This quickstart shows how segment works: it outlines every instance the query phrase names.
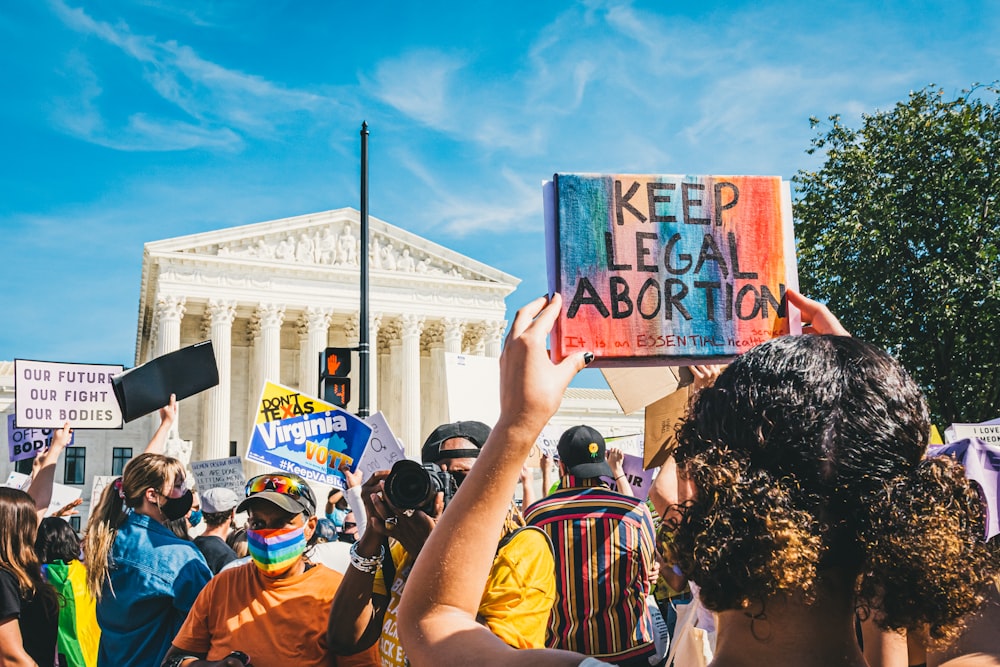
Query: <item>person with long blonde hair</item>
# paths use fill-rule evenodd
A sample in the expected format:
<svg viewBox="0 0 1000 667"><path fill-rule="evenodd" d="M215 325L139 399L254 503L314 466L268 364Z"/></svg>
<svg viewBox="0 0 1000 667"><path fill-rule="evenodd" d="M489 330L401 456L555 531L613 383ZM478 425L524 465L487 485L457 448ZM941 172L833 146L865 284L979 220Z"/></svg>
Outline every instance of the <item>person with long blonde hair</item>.
<svg viewBox="0 0 1000 667"><path fill-rule="evenodd" d="M54 588L42 578L40 563L34 549L38 521L35 501L24 491L0 486L0 665L54 667L55 662L59 607L58 597Z"/></svg>
<svg viewBox="0 0 1000 667"><path fill-rule="evenodd" d="M176 459L159 454L146 452L136 457L126 465L122 476L105 489L88 522L84 548L87 559L89 589L97 601L97 619L102 631L97 667L146 667L159 664L197 596L212 575L200 551L190 542L177 538L165 524L186 514L192 503L192 491L186 488L184 465Z"/></svg>

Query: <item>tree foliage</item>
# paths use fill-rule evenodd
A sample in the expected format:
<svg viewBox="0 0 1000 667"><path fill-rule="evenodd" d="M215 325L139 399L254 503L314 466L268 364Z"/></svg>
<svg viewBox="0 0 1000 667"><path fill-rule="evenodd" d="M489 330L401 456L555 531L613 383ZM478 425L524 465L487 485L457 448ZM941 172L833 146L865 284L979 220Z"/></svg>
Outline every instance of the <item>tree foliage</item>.
<svg viewBox="0 0 1000 667"><path fill-rule="evenodd" d="M882 346L898 357L927 392L934 420L939 424L1000 418L1000 118L1000 89L995 86L975 87L951 100L931 87L915 92L890 110L863 116L860 130L850 129L835 115L814 140L808 153L825 152L826 161L818 171L800 171L796 178L798 194L795 209L800 281L804 293L825 301L853 334Z"/></svg>

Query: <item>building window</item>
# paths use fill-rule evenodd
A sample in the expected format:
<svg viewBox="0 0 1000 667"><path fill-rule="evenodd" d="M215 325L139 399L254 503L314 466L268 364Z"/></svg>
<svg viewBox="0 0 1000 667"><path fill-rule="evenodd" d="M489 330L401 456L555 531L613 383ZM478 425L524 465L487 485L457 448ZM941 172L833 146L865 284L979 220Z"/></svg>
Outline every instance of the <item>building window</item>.
<svg viewBox="0 0 1000 667"><path fill-rule="evenodd" d="M85 447L66 447L65 453L64 484L74 484L79 485L84 484L85 474L85 469L86 451Z"/></svg>
<svg viewBox="0 0 1000 667"><path fill-rule="evenodd" d="M233 457L237 456L237 441L230 441L229 446L229 457Z"/></svg>
<svg viewBox="0 0 1000 667"><path fill-rule="evenodd" d="M112 472L110 473L114 476L121 476L125 465L133 456L131 447L113 447Z"/></svg>
<svg viewBox="0 0 1000 667"><path fill-rule="evenodd" d="M15 463L15 471L22 474L31 475L33 463L34 459L32 458L20 460Z"/></svg>
<svg viewBox="0 0 1000 667"><path fill-rule="evenodd" d="M77 515L72 516L68 516L68 520L73 530L79 535L81 527L81 517Z"/></svg>

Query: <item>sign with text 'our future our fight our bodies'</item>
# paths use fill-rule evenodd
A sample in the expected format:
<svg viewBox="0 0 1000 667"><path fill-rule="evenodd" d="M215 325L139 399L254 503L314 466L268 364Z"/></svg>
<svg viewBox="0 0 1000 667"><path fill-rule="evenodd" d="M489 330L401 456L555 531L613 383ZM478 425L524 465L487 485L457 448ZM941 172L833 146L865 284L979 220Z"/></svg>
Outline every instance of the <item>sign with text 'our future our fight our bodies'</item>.
<svg viewBox="0 0 1000 667"><path fill-rule="evenodd" d="M785 318L783 295L788 288L798 289L789 184L777 177L735 176L557 174L544 185L547 260L550 291L562 294L563 311L553 330L551 353L556 361L582 349L594 353L596 366L685 364L728 359L771 337L800 330L796 312Z"/></svg>
<svg viewBox="0 0 1000 667"><path fill-rule="evenodd" d="M75 429L120 429L123 423L121 411L112 387L111 378L123 371L123 366L52 362L15 359L15 385L16 425L20 428L59 428L67 421Z"/></svg>
<svg viewBox="0 0 1000 667"><path fill-rule="evenodd" d="M331 404L276 383L265 382L246 456L247 460L263 464L298 475L309 481L315 481L341 488L346 488L346 482L338 467L345 462L354 472L371 436L372 428L362 420Z"/></svg>

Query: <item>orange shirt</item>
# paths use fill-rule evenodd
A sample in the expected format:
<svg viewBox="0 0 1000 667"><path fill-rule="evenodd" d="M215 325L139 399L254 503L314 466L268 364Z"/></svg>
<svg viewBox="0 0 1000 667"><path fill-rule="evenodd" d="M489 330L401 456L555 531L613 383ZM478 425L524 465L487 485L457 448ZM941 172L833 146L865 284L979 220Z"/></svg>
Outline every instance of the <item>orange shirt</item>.
<svg viewBox="0 0 1000 667"><path fill-rule="evenodd" d="M316 565L298 576L275 580L264 577L253 563L220 572L208 583L196 600L173 643L177 648L194 653L207 653L207 661L221 660L236 649L249 655L254 667L329 667L334 664L340 667L378 666L377 647L353 656L330 659L326 639L327 624L333 598L343 576L322 565Z"/></svg>

